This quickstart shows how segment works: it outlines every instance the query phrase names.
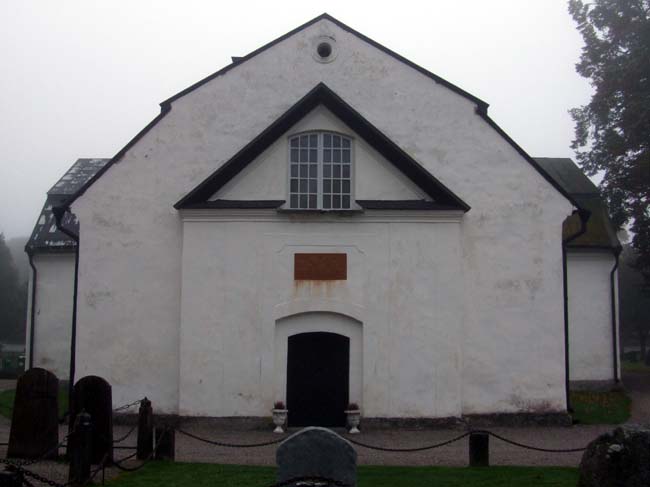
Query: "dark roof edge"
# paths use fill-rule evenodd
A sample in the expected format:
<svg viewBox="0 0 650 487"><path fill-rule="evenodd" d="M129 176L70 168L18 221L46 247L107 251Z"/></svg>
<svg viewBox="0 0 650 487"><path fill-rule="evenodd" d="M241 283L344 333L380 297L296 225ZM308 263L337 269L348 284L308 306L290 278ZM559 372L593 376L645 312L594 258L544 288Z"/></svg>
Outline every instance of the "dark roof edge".
<svg viewBox="0 0 650 487"><path fill-rule="evenodd" d="M191 204L183 207L183 209L261 209L274 209L278 208L286 202L286 200L230 200L218 199L201 203Z"/></svg>
<svg viewBox="0 0 650 487"><path fill-rule="evenodd" d="M528 162L533 166L542 177L546 180L577 209L582 209L581 205L576 200L573 196L569 193L547 172L543 168L540 164L536 161L503 130L495 121L490 118L487 112L484 113L477 109L477 113L496 131Z"/></svg>
<svg viewBox="0 0 650 487"><path fill-rule="evenodd" d="M462 211L457 207L446 205L424 200L356 200L357 204L366 210L394 210L443 211Z"/></svg>
<svg viewBox="0 0 650 487"><path fill-rule="evenodd" d="M226 73L235 67L241 64L317 22L325 19L335 24L342 29L356 36L367 43L414 69L438 83L477 104L477 109L481 112L486 114L489 104L459 87L422 67L377 42L336 19L327 13L324 13L318 16L270 42L242 57L238 58L230 64L195 83L162 102L161 105L168 104L180 98L196 89L215 78Z"/></svg>
<svg viewBox="0 0 650 487"><path fill-rule="evenodd" d="M577 244L569 243L567 246L567 250L572 251L601 251L613 252L616 256L622 249L622 245L599 245Z"/></svg>
<svg viewBox="0 0 650 487"><path fill-rule="evenodd" d="M63 200L59 206L64 207L68 207L80 196L98 179L115 163L119 161L131 147L133 147L142 137L171 111L171 105L167 104L161 104L161 112L152 120L139 132L116 154L91 178L76 192L66 200Z"/></svg>

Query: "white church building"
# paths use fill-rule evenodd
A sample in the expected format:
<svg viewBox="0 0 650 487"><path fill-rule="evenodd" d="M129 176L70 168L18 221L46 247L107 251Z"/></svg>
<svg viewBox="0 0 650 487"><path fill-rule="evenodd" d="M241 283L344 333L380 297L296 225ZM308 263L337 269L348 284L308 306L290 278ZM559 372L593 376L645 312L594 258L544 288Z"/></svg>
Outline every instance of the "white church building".
<svg viewBox="0 0 650 487"><path fill-rule="evenodd" d="M110 381L116 405L148 395L158 412L186 416L267 418L275 400L287 403L290 425L339 425L348 402L360 404L364 418L418 420L501 414L566 417L569 386L610 385L618 381L615 267L619 246L596 188L569 159L533 159L489 117L486 103L324 13L162 102L160 114L111 159L79 159L52 189L27 247L33 267L27 335L28 365L49 368L62 379L96 374Z"/></svg>

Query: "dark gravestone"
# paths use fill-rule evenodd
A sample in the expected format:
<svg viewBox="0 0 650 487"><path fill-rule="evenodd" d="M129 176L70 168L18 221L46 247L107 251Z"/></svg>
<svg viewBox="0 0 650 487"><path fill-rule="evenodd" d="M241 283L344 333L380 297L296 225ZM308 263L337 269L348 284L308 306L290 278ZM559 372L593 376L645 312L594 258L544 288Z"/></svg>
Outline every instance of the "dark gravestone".
<svg viewBox="0 0 650 487"><path fill-rule="evenodd" d="M97 376L86 376L74 384L72 402L70 408L71 414L70 421L73 425L77 415L83 410L90 415L92 424L92 442L91 463L99 464L106 454L109 462L113 461L113 453L112 392L110 384L102 378ZM72 452L68 449L69 458Z"/></svg>
<svg viewBox="0 0 650 487"><path fill-rule="evenodd" d="M638 426L629 425L618 428L611 433L603 434L589 444L583 455L579 469L579 487L650 487L650 429Z"/></svg>
<svg viewBox="0 0 650 487"><path fill-rule="evenodd" d="M278 469L277 478L279 483L302 477L321 477L336 481L352 487L356 487L356 467L357 453L349 442L329 429L317 427L308 427L294 434L281 443L276 453L276 461Z"/></svg>
<svg viewBox="0 0 650 487"><path fill-rule="evenodd" d="M56 458L58 454L58 403L57 399L58 385L58 379L53 373L41 368L32 368L26 372L18 379L14 403L7 455L11 457L32 458L38 458L45 455L45 458Z"/></svg>

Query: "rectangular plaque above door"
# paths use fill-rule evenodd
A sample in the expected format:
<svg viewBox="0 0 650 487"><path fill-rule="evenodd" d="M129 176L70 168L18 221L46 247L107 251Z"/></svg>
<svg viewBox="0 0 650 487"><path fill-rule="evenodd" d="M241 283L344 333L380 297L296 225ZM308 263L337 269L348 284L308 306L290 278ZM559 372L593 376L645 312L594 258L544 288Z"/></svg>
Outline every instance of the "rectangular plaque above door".
<svg viewBox="0 0 650 487"><path fill-rule="evenodd" d="M343 253L296 253L294 256L294 280L347 280L347 254Z"/></svg>

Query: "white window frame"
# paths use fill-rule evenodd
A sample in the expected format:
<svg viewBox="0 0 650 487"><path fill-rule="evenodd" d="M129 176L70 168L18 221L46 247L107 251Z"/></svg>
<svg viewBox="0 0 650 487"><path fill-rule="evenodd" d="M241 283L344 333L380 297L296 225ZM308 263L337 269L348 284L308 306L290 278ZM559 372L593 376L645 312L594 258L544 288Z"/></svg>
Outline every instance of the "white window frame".
<svg viewBox="0 0 650 487"><path fill-rule="evenodd" d="M354 193L356 173L355 168L355 139L350 135L330 130L309 130L292 134L287 137L286 144L287 155L286 159L287 175L286 179L287 189L287 199L283 209L292 211L303 212L315 211L330 212L344 212L358 210L359 208L355 201ZM349 208L323 208L323 153L324 149L323 136L327 134L340 137L349 140L350 144L350 190L349 194L350 198L350 204ZM295 208L291 206L291 167L292 163L291 158L291 140L304 135L317 135L317 198L317 208Z"/></svg>

